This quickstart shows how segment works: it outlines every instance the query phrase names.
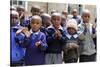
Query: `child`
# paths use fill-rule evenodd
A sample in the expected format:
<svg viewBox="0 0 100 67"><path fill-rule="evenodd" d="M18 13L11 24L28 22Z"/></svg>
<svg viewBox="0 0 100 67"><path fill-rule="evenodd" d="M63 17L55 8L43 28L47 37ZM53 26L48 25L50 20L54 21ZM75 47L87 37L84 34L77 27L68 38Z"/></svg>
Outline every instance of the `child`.
<svg viewBox="0 0 100 67"><path fill-rule="evenodd" d="M51 25L51 16L49 14L45 13L43 13L42 15L41 13L42 22L42 26L46 28Z"/></svg>
<svg viewBox="0 0 100 67"><path fill-rule="evenodd" d="M77 21L77 24L80 24L81 20L80 19L77 15L77 9L73 9L72 13L73 17L71 17Z"/></svg>
<svg viewBox="0 0 100 67"><path fill-rule="evenodd" d="M40 11L41 11L40 7L36 5L34 5L31 7L31 11L30 11L32 15L29 17L29 21L32 17L32 16L36 15L40 15ZM31 28L31 26L29 24L28 27L29 31Z"/></svg>
<svg viewBox="0 0 100 67"><path fill-rule="evenodd" d="M58 64L62 63L62 45L64 44L65 38L65 32L61 26L60 23L61 25L61 14L56 12L57 13L53 13L51 16L51 19L52 25L47 28L47 41L48 47L46 51L46 56L45 61L46 59L46 64Z"/></svg>
<svg viewBox="0 0 100 67"><path fill-rule="evenodd" d="M62 17L61 22L61 26L65 29L66 29L67 19L64 14L63 16L62 14L61 19Z"/></svg>
<svg viewBox="0 0 100 67"><path fill-rule="evenodd" d="M31 8L31 10L32 16L36 15L40 15L41 8L39 6L35 5L34 4Z"/></svg>
<svg viewBox="0 0 100 67"><path fill-rule="evenodd" d="M30 23L30 27L31 25L30 33L27 28L23 29L21 34L20 32L17 33L18 37L17 40L19 41L20 45L21 46L26 48L25 59L25 65L41 65L45 63L45 58L44 51L46 50L47 46L46 41L46 37L44 33L40 32L40 28L42 23L42 18L41 20L40 16L35 15L33 16L32 17ZM19 40L19 37L22 37L22 39L20 38Z"/></svg>
<svg viewBox="0 0 100 67"><path fill-rule="evenodd" d="M20 24L22 27L22 22L24 21L25 15L25 10L23 6L17 6L17 11L19 14Z"/></svg>
<svg viewBox="0 0 100 67"><path fill-rule="evenodd" d="M18 12L17 12L14 10L12 10L10 14L10 39L11 37L10 44L10 65L13 66L19 66L23 65L24 49L22 48L21 48L16 40L16 36L17 38L16 33L19 28L20 28L19 23L19 16Z"/></svg>
<svg viewBox="0 0 100 67"><path fill-rule="evenodd" d="M82 14L81 18L82 16L82 21L80 25L79 23L79 30L82 31L83 35L84 36L82 37L86 39L82 41L80 45L80 55L79 62L91 62L96 60L96 53L95 46L93 40L94 36L95 38L95 33L96 32L92 33L93 28L92 30L93 25L89 22L90 18L90 11L86 9L84 10L83 10Z"/></svg>
<svg viewBox="0 0 100 67"><path fill-rule="evenodd" d="M66 19L67 19L68 12L65 10L63 12L62 10L62 15L65 15Z"/></svg>
<svg viewBox="0 0 100 67"><path fill-rule="evenodd" d="M69 21L68 19L67 25L67 29L66 27L67 32L66 37L66 45L64 45L64 56L63 54L64 59L63 57L65 63L76 63L78 59L78 52L79 54L78 50L78 46L79 48L78 43L79 40L78 35L79 37L78 31L77 33L78 28L76 20L72 19L70 19Z"/></svg>
<svg viewBox="0 0 100 67"><path fill-rule="evenodd" d="M42 25L40 31L46 34L46 28L51 25L51 16L49 14L45 13L44 13L42 14L41 15L42 21Z"/></svg>

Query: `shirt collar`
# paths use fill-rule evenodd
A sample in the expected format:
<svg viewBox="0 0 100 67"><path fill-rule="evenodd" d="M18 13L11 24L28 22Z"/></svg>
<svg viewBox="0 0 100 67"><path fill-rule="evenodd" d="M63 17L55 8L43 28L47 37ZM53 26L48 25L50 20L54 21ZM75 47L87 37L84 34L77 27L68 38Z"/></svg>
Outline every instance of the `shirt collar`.
<svg viewBox="0 0 100 67"><path fill-rule="evenodd" d="M55 29L53 25L51 25L46 29L51 28ZM59 29L62 30L63 30L63 27L60 25Z"/></svg>
<svg viewBox="0 0 100 67"><path fill-rule="evenodd" d="M30 30L30 33L33 34L34 34L38 35L40 31L40 30L36 32L33 32L31 28Z"/></svg>
<svg viewBox="0 0 100 67"><path fill-rule="evenodd" d="M78 34L70 35L68 32L66 36L70 39L72 36L75 38L79 37L78 36Z"/></svg>

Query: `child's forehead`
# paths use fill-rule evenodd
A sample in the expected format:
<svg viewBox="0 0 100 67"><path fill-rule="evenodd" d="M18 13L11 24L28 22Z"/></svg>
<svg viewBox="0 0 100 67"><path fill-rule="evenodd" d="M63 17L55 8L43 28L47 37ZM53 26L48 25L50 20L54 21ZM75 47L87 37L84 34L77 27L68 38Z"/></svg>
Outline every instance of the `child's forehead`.
<svg viewBox="0 0 100 67"><path fill-rule="evenodd" d="M90 11L88 9L84 9L82 13L82 15L90 15Z"/></svg>
<svg viewBox="0 0 100 67"><path fill-rule="evenodd" d="M51 18L61 18L61 14L59 13L53 13L51 16Z"/></svg>
<svg viewBox="0 0 100 67"><path fill-rule="evenodd" d="M34 19L33 20L32 19L30 23L37 23L41 24L42 22L40 20Z"/></svg>
<svg viewBox="0 0 100 67"><path fill-rule="evenodd" d="M42 22L42 20L40 16L34 15L36 16L32 16L31 21L34 22L35 21Z"/></svg>
<svg viewBox="0 0 100 67"><path fill-rule="evenodd" d="M90 14L89 13L85 13L81 16L87 17L85 16L90 16Z"/></svg>
<svg viewBox="0 0 100 67"><path fill-rule="evenodd" d="M68 27L66 30L71 32L72 31L74 30L76 33L76 29L72 27Z"/></svg>
<svg viewBox="0 0 100 67"><path fill-rule="evenodd" d="M41 16L47 17L51 17L49 14L45 13L44 12Z"/></svg>
<svg viewBox="0 0 100 67"><path fill-rule="evenodd" d="M32 6L32 9L36 9L40 10L40 7L35 5L36 6Z"/></svg>
<svg viewBox="0 0 100 67"><path fill-rule="evenodd" d="M51 19L61 19L61 16L52 16Z"/></svg>
<svg viewBox="0 0 100 67"><path fill-rule="evenodd" d="M57 16L61 17L61 13L54 13L50 16Z"/></svg>

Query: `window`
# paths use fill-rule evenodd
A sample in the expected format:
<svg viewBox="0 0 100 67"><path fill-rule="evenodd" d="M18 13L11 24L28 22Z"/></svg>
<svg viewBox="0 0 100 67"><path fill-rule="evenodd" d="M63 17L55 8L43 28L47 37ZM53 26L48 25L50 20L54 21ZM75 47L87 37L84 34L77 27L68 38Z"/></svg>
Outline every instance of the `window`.
<svg viewBox="0 0 100 67"><path fill-rule="evenodd" d="M17 5L17 1L16 0L12 2L14 3L12 4Z"/></svg>
<svg viewBox="0 0 100 67"><path fill-rule="evenodd" d="M82 10L82 5L79 5L79 16L81 14Z"/></svg>
<svg viewBox="0 0 100 67"><path fill-rule="evenodd" d="M24 3L22 1L18 1L18 5L22 5Z"/></svg>
<svg viewBox="0 0 100 67"><path fill-rule="evenodd" d="M81 14L82 10L82 5L78 4L80 5L74 4L68 4L68 13L71 14L71 12L73 9L77 9L79 16Z"/></svg>
<svg viewBox="0 0 100 67"><path fill-rule="evenodd" d="M15 0L10 0L10 6L13 5L18 5L25 6L25 1L21 1Z"/></svg>

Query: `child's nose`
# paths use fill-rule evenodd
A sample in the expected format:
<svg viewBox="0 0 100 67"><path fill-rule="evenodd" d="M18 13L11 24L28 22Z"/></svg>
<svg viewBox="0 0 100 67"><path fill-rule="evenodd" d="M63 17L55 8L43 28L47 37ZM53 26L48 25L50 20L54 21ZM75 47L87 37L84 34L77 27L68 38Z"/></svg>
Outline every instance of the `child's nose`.
<svg viewBox="0 0 100 67"><path fill-rule="evenodd" d="M58 23L58 20L55 20L56 23Z"/></svg>

